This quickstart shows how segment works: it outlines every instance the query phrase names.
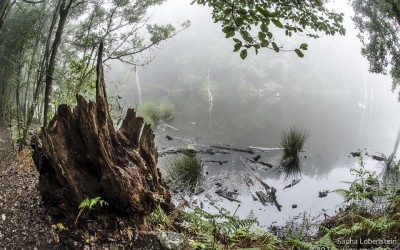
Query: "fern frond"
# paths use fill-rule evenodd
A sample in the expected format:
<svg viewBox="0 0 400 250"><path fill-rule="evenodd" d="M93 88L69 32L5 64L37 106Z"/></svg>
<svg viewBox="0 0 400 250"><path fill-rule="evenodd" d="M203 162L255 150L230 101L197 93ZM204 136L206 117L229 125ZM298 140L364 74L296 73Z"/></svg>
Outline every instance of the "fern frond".
<svg viewBox="0 0 400 250"><path fill-rule="evenodd" d="M314 245L313 244L308 242L304 242L296 238L290 238L289 241L295 246L301 248L299 249L310 250L314 249Z"/></svg>
<svg viewBox="0 0 400 250"><path fill-rule="evenodd" d="M349 191L345 189L336 189L331 192L334 192L340 195L340 197L341 195L343 199L347 201L350 195L350 191Z"/></svg>

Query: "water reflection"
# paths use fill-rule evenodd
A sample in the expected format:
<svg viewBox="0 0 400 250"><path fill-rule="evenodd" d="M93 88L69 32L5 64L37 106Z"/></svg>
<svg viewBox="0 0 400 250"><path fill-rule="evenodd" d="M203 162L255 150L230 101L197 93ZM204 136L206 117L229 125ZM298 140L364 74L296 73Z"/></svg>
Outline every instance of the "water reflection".
<svg viewBox="0 0 400 250"><path fill-rule="evenodd" d="M308 138L308 133L305 128L295 127L291 127L288 131L284 130L281 136L281 140L280 144L283 149L283 154L282 159L280 165L285 175L285 179L292 178L297 178L301 176L301 163L299 154L303 149L304 145Z"/></svg>
<svg viewBox="0 0 400 250"><path fill-rule="evenodd" d="M287 158L282 161L281 166L282 169L285 176L285 180L292 179L296 179L301 177L301 163L300 158L299 156L295 156L293 157Z"/></svg>

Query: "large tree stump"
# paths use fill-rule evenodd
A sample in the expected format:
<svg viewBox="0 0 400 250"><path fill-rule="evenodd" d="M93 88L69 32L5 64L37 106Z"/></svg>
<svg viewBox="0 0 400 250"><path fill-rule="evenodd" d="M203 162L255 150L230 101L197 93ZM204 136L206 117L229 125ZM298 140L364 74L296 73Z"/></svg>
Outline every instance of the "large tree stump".
<svg viewBox="0 0 400 250"><path fill-rule="evenodd" d="M129 109L120 129L116 131L110 118L103 77L102 58L102 44L99 50L97 70L96 95L96 103L86 101L82 96L77 95L77 106L72 110L66 105L60 105L55 116L50 123L48 127L44 129L41 135L33 140L34 148L34 161L40 173L39 188L44 202L51 214L64 214L68 216L75 216L79 203L85 198L92 198L100 196L110 204L110 208L121 214L131 216L135 219L138 227L146 228L147 224L147 218L159 202L160 198L164 199L163 207L168 210L172 207L170 193L157 168L157 150L154 139L154 134L149 125L145 124L141 117L137 117L133 109Z"/></svg>

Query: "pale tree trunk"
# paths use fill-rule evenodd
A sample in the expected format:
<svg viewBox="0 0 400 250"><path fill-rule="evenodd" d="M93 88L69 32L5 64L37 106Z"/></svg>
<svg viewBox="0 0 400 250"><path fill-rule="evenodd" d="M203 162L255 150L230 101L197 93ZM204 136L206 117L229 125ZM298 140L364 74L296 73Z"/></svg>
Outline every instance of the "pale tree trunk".
<svg viewBox="0 0 400 250"><path fill-rule="evenodd" d="M392 154L390 155L387 161L388 165L389 163L390 165L393 160L398 148L400 140L400 128L399 130L396 141L394 147Z"/></svg>

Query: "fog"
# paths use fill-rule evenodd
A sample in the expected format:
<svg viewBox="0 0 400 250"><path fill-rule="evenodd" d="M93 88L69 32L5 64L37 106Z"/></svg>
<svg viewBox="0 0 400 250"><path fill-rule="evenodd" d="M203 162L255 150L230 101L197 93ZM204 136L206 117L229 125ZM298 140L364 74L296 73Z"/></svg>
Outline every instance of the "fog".
<svg viewBox="0 0 400 250"><path fill-rule="evenodd" d="M194 144L200 142L204 144L219 143L239 146L278 147L282 130L294 126L305 127L311 136L306 145L302 167L304 178L297 191L286 191L283 212L279 216L283 219L298 213L287 208L294 202L314 213L341 203L339 197L333 195L322 202L317 196L299 200L305 190L318 188L331 190L339 187L344 179L350 180L349 168L357 165L357 159L349 158L349 153L361 149L370 154L391 154L400 122L400 106L397 100L398 93L391 93L391 79L387 76L368 73L369 64L361 55L361 45L351 19L352 11L346 0L333 2L332 7L346 14L344 24L347 31L345 36L324 36L316 40L303 37L281 38L285 48L295 48L302 43L309 43L304 58L300 58L293 52L276 53L270 49L262 50L257 54L251 52L245 60L240 59L239 53L233 53L233 41L225 38L219 24L213 23L209 8L197 5L190 5L190 1L170 0L165 4L151 10L152 23L171 23L177 26L189 19L192 26L181 32L173 39L162 43L153 61L147 66L137 68L137 76L134 68L118 63L112 64L108 72L108 79L116 84L124 108L136 108L140 101L167 100L174 103L176 115L170 123L179 130L156 130L159 150L172 145L164 138L167 134L183 138L192 138ZM233 154L228 157L231 170L227 180L235 179L240 171L240 154ZM279 188L284 186L284 181L277 173L262 175L268 182ZM221 169L208 164L205 169L217 175L223 173ZM272 152L262 156L278 160L280 152ZM370 169L379 170L379 164L368 159ZM173 146L185 146L187 142L174 142ZM251 202L248 194L242 199ZM277 216L276 211L268 211ZM243 210L243 216L249 210Z"/></svg>

